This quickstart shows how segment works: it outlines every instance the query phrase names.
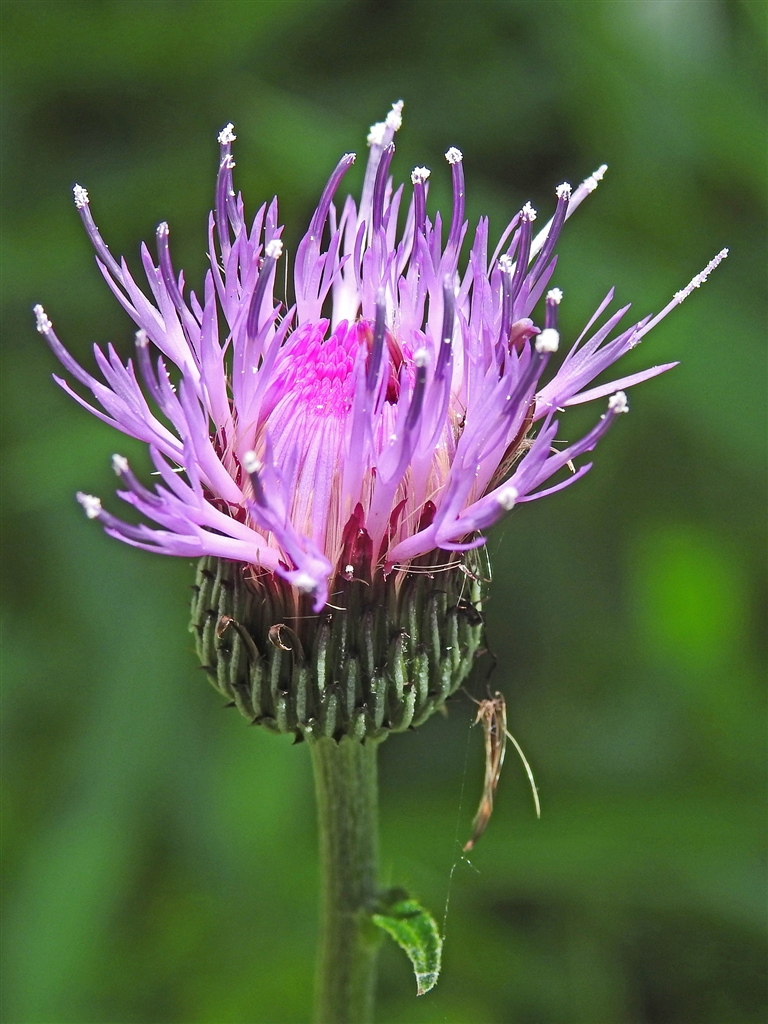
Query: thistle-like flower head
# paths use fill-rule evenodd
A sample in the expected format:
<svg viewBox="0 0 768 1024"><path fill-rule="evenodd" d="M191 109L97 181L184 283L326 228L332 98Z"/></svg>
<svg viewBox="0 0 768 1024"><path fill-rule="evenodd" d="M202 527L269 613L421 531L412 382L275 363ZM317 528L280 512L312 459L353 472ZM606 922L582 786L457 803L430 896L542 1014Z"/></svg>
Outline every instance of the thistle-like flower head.
<svg viewBox="0 0 768 1024"><path fill-rule="evenodd" d="M452 146L445 155L454 188L449 223L426 215L430 169L414 168L407 204L389 174L403 112L401 101L368 134L369 152L361 198L333 204L340 182L356 157L345 153L332 173L294 258L292 298L275 299L283 252L276 200L262 206L250 223L233 185L232 124L222 129L215 206L208 225L210 265L200 296L188 291L171 261L168 224L157 227L157 260L142 246L142 262L150 291L141 291L124 260L114 259L93 221L88 191L76 184L74 198L106 282L137 326L135 358L124 362L113 348L94 350L103 382L84 370L61 345L42 306L35 307L38 328L70 375L93 394L97 408L57 377L64 390L103 421L147 443L161 482L149 490L119 455L112 462L124 488L117 493L148 521L135 526L109 513L95 497L77 494L87 516L100 520L109 534L138 547L174 555L232 560L283 578L297 594L310 593L317 612L333 597L334 580L403 573L413 561L434 551L461 552L483 544L485 531L517 505L560 490L588 472L589 462L562 478L555 476L591 450L628 405L623 389L669 369L668 363L590 389L593 380L646 335L727 253L726 249L658 314L619 329L626 306L600 322L613 296L612 290L554 371L549 364L562 345L556 322L562 291L549 287L556 265L555 246L564 223L604 176L603 166L576 189L565 183L555 189L553 217L535 234L536 211L527 202L504 230L489 257L489 221L478 222L466 264L460 259L466 231L462 153ZM582 439L555 449L558 409L611 395L606 409Z"/></svg>

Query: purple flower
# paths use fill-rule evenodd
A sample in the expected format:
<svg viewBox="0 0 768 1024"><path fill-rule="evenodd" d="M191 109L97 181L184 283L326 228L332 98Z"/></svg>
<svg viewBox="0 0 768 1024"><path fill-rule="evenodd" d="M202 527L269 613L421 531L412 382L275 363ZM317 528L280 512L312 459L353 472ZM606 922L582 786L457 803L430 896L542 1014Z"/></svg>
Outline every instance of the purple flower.
<svg viewBox="0 0 768 1024"><path fill-rule="evenodd" d="M276 573L323 608L334 578L404 570L412 560L436 550L459 552L484 544L483 533L518 504L555 492L587 473L590 462L550 484L555 475L591 449L628 405L623 389L671 368L671 362L590 389L592 380L634 346L728 254L726 249L659 313L619 330L627 305L597 325L613 298L612 289L554 373L547 366L560 345L556 316L563 292L548 288L557 262L554 249L563 224L603 177L603 166L578 187L558 185L554 215L537 235L532 228L537 215L528 202L506 227L489 259L489 220L479 220L465 268L458 265L465 235L463 154L453 147L446 154L453 181L453 205L445 243L440 213L432 221L426 214L429 169L417 167L411 174L412 192L401 232L397 229L404 187L394 188L389 172L403 105L400 101L367 137L370 149L359 207L350 196L339 211L332 200L355 155L344 154L331 176L295 256L293 305L289 308L274 297L277 264L282 254L276 199L260 208L248 229L242 197L233 190L232 124L222 129L214 212L209 216L209 264L201 298L185 290L184 276L172 267L167 223L157 228L157 261L141 246L149 295L137 286L124 260L114 259L95 226L86 189L74 186L75 201L107 284L137 325L135 360L122 361L112 346L94 351L103 382L90 375L65 351L41 305L35 307L37 326L69 374L93 393L100 409L88 403L61 378L54 378L74 399L105 422L147 443L161 482L151 491L140 482L120 455L112 463L125 488L118 495L155 525L130 525L105 510L97 497L77 494L88 517L99 519L107 533L137 547L187 557L210 555L249 564L258 572ZM607 409L584 438L556 450L558 410L611 395Z"/></svg>

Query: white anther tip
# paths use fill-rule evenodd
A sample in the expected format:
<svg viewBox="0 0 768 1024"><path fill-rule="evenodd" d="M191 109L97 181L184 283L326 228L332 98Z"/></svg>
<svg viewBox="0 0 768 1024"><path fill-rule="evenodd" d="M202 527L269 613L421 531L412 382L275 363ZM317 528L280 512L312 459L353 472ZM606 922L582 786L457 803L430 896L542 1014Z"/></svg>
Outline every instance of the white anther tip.
<svg viewBox="0 0 768 1024"><path fill-rule="evenodd" d="M451 165L459 163L463 160L463 154L457 147L450 147L445 154L446 161Z"/></svg>
<svg viewBox="0 0 768 1024"><path fill-rule="evenodd" d="M500 270L504 273L512 273L513 267L514 265L510 257L506 253L499 258L498 265Z"/></svg>
<svg viewBox="0 0 768 1024"><path fill-rule="evenodd" d="M98 518L102 510L102 505L99 498L82 492L77 492L76 499L82 507L86 515L90 519L94 519Z"/></svg>
<svg viewBox="0 0 768 1024"><path fill-rule="evenodd" d="M536 337L535 344L536 351L539 353L553 353L558 350L560 337L558 331L552 328L546 328Z"/></svg>
<svg viewBox="0 0 768 1024"><path fill-rule="evenodd" d="M47 315L42 305L38 304L33 307L33 311L36 321L36 329L40 334L45 334L52 329L52 323Z"/></svg>
<svg viewBox="0 0 768 1024"><path fill-rule="evenodd" d="M629 406L626 394L622 391L618 391L609 398L608 406L608 410L616 414L627 413L629 410Z"/></svg>
<svg viewBox="0 0 768 1024"><path fill-rule="evenodd" d="M546 299L549 302L559 305L563 298L563 291L559 288L553 288L547 292Z"/></svg>
<svg viewBox="0 0 768 1024"><path fill-rule="evenodd" d="M418 368L423 368L428 365L429 355L427 349L422 347L414 353L413 358L414 365Z"/></svg>
<svg viewBox="0 0 768 1024"><path fill-rule="evenodd" d="M149 344L149 337L144 329L139 329L135 335L135 342L138 348L146 348Z"/></svg>
<svg viewBox="0 0 768 1024"><path fill-rule="evenodd" d="M581 184L590 192L594 191L604 176L608 168L606 164L602 164Z"/></svg>
<svg viewBox="0 0 768 1024"><path fill-rule="evenodd" d="M234 132L234 126L232 123L228 123L220 132L218 135L218 140L219 144L224 145L231 144L237 138Z"/></svg>
<svg viewBox="0 0 768 1024"><path fill-rule="evenodd" d="M383 142L386 126L386 122L378 122L370 126L369 132L367 136L367 142L368 146L381 146Z"/></svg>
<svg viewBox="0 0 768 1024"><path fill-rule="evenodd" d="M500 490L497 495L497 500L500 507L506 511L510 511L516 503L518 496L518 491L513 485L507 485Z"/></svg>
<svg viewBox="0 0 768 1024"><path fill-rule="evenodd" d="M277 260L282 255L283 247L283 242L279 239L272 239L267 245L265 249L265 255L269 258Z"/></svg>
<svg viewBox="0 0 768 1024"><path fill-rule="evenodd" d="M422 184L431 176L431 170L426 167L415 167L411 174L411 180L413 185Z"/></svg>
<svg viewBox="0 0 768 1024"><path fill-rule="evenodd" d="M729 252L728 248L724 248L714 257L702 271L693 278L685 288L675 294L674 299L679 303L685 300L693 291L701 286L707 279L714 269L728 256Z"/></svg>
<svg viewBox="0 0 768 1024"><path fill-rule="evenodd" d="M350 165L354 163L356 159L356 153L352 152L344 153L343 160L345 161Z"/></svg>
<svg viewBox="0 0 768 1024"><path fill-rule="evenodd" d="M165 237L169 235L169 227L168 223L164 221L157 225L156 234L158 238Z"/></svg>
<svg viewBox="0 0 768 1024"><path fill-rule="evenodd" d="M124 473L128 471L129 467L128 459L118 454L113 454L111 460L112 468L116 475L120 476Z"/></svg>
<svg viewBox="0 0 768 1024"><path fill-rule="evenodd" d="M537 212L530 202L526 202L521 211L521 218L530 222L533 222L537 217Z"/></svg>
<svg viewBox="0 0 768 1024"><path fill-rule="evenodd" d="M385 125L390 128L395 132L399 130L402 125L402 112L404 105L404 100L399 100L392 104L392 107L386 118Z"/></svg>
<svg viewBox="0 0 768 1024"><path fill-rule="evenodd" d="M313 592L317 587L317 581L308 573L304 571L300 571L295 574L291 581L294 586L301 591L307 593Z"/></svg>
<svg viewBox="0 0 768 1024"><path fill-rule="evenodd" d="M73 193L75 205L78 209L81 209L89 204L89 195L87 189L77 183L73 187Z"/></svg>
<svg viewBox="0 0 768 1024"><path fill-rule="evenodd" d="M570 198L572 191L572 187L569 182L564 182L556 187L556 195L559 199L566 198Z"/></svg>
<svg viewBox="0 0 768 1024"><path fill-rule="evenodd" d="M242 462L242 466L246 473L251 474L257 473L262 469L262 464L256 454L253 450L249 450L243 455Z"/></svg>

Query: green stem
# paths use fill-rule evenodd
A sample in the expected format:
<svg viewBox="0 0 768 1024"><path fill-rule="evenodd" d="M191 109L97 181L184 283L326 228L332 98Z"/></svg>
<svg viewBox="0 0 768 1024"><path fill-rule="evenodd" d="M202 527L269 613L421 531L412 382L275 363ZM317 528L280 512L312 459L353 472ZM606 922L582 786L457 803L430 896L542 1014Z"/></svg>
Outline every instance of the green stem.
<svg viewBox="0 0 768 1024"><path fill-rule="evenodd" d="M375 978L375 961L379 940L377 930L370 920L371 909L377 894L377 743L361 743L344 736L339 742L324 737L310 742L315 778L318 809L321 881L321 929L317 979L316 1024L368 1024L372 1021Z"/></svg>

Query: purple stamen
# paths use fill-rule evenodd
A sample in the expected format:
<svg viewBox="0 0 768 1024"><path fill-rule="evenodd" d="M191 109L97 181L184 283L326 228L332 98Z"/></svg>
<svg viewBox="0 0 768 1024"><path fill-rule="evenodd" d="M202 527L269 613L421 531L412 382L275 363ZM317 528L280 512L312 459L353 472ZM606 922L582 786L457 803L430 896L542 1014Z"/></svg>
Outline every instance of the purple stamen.
<svg viewBox="0 0 768 1024"><path fill-rule="evenodd" d="M451 359L455 317L455 300L453 284L450 275L446 275L443 285L443 320L440 347L435 372L435 380L441 380Z"/></svg>
<svg viewBox="0 0 768 1024"><path fill-rule="evenodd" d="M255 503L263 507L268 507L268 503L261 480L260 473L262 469L262 464L253 451L249 451L244 454L242 461L242 467L248 476L252 485Z"/></svg>
<svg viewBox="0 0 768 1024"><path fill-rule="evenodd" d="M532 281L537 281L549 261L567 216L572 191L569 183L563 183L556 189L557 199L557 206L544 244L531 270Z"/></svg>
<svg viewBox="0 0 768 1024"><path fill-rule="evenodd" d="M521 221L516 264L510 287L510 300L513 309L515 301L518 297L524 280L527 274L531 243L532 227L532 222L536 217L536 211L527 203L521 213Z"/></svg>
<svg viewBox="0 0 768 1024"><path fill-rule="evenodd" d="M116 279L122 284L123 280L122 269L112 255L104 242L94 221L90 208L90 201L87 190L77 183L73 188L75 204L89 238L99 257Z"/></svg>
<svg viewBox="0 0 768 1024"><path fill-rule="evenodd" d="M149 352L149 338L144 330L139 330L136 334L135 340L136 346L136 354L140 372L145 384L158 406L162 409L164 405L164 398L162 390L155 375Z"/></svg>
<svg viewBox="0 0 768 1024"><path fill-rule="evenodd" d="M499 259L499 268L501 272L502 302L501 321L498 342L502 349L502 354L508 340L511 323L512 307L512 278L513 265L509 257L505 255Z"/></svg>
<svg viewBox="0 0 768 1024"><path fill-rule="evenodd" d="M380 376L386 329L385 319L386 313L385 290L380 287L376 299L376 309L372 347L368 361L366 377L366 388L371 393L375 391Z"/></svg>
<svg viewBox="0 0 768 1024"><path fill-rule="evenodd" d="M215 208L216 212L215 219L220 249L225 260L230 253L230 226L227 206L229 193L231 186L231 172L234 162L230 154L222 147L223 154L220 163L215 192Z"/></svg>
<svg viewBox="0 0 768 1024"><path fill-rule="evenodd" d="M163 221L157 228L156 234L161 275L174 306L184 319L189 317L189 311L186 306L173 270L169 248L169 225Z"/></svg>
<svg viewBox="0 0 768 1024"><path fill-rule="evenodd" d="M447 249L453 252L458 250L464 218L465 194L465 187L463 167L463 155L457 148L451 147L444 156L452 168L453 203L451 223L447 245Z"/></svg>
<svg viewBox="0 0 768 1024"><path fill-rule="evenodd" d="M352 153L347 153L341 158L329 179L321 196L320 201L310 224L309 233L311 239L319 243L333 197L343 177L355 161L356 155Z"/></svg>
<svg viewBox="0 0 768 1024"><path fill-rule="evenodd" d="M559 305L563 297L562 291L558 288L554 288L547 292L545 310L545 328L557 329Z"/></svg>
<svg viewBox="0 0 768 1024"><path fill-rule="evenodd" d="M235 194L232 182L232 170L235 165L234 161L231 157L231 143L236 140L233 123L229 123L220 132L218 138L220 145L220 166L223 171L223 192L224 204L229 222L236 237L242 224L242 217L235 200Z"/></svg>
<svg viewBox="0 0 768 1024"><path fill-rule="evenodd" d="M549 357L549 350L534 346L528 365L521 375L520 379L510 394L505 397L504 410L507 417L514 418L523 408L527 409L530 396L530 391L543 372Z"/></svg>
<svg viewBox="0 0 768 1024"><path fill-rule="evenodd" d="M421 414L426 387L427 375L427 352L420 349L414 356L414 362L416 369L416 380L411 398L405 423L406 433L410 433L415 429Z"/></svg>
<svg viewBox="0 0 768 1024"><path fill-rule="evenodd" d="M263 261L252 297L247 322L247 334L249 338L255 338L259 332L262 304L272 279L272 275L278 259L282 252L282 241L275 239L267 245Z"/></svg>
<svg viewBox="0 0 768 1024"><path fill-rule="evenodd" d="M426 235L426 182L431 173L429 169L425 167L416 167L412 172L411 176L414 192L414 237L416 240L419 234Z"/></svg>
<svg viewBox="0 0 768 1024"><path fill-rule="evenodd" d="M389 169L395 149L394 143L390 142L382 151L376 174L372 203L372 220L373 232L377 234L382 225L386 186Z"/></svg>

